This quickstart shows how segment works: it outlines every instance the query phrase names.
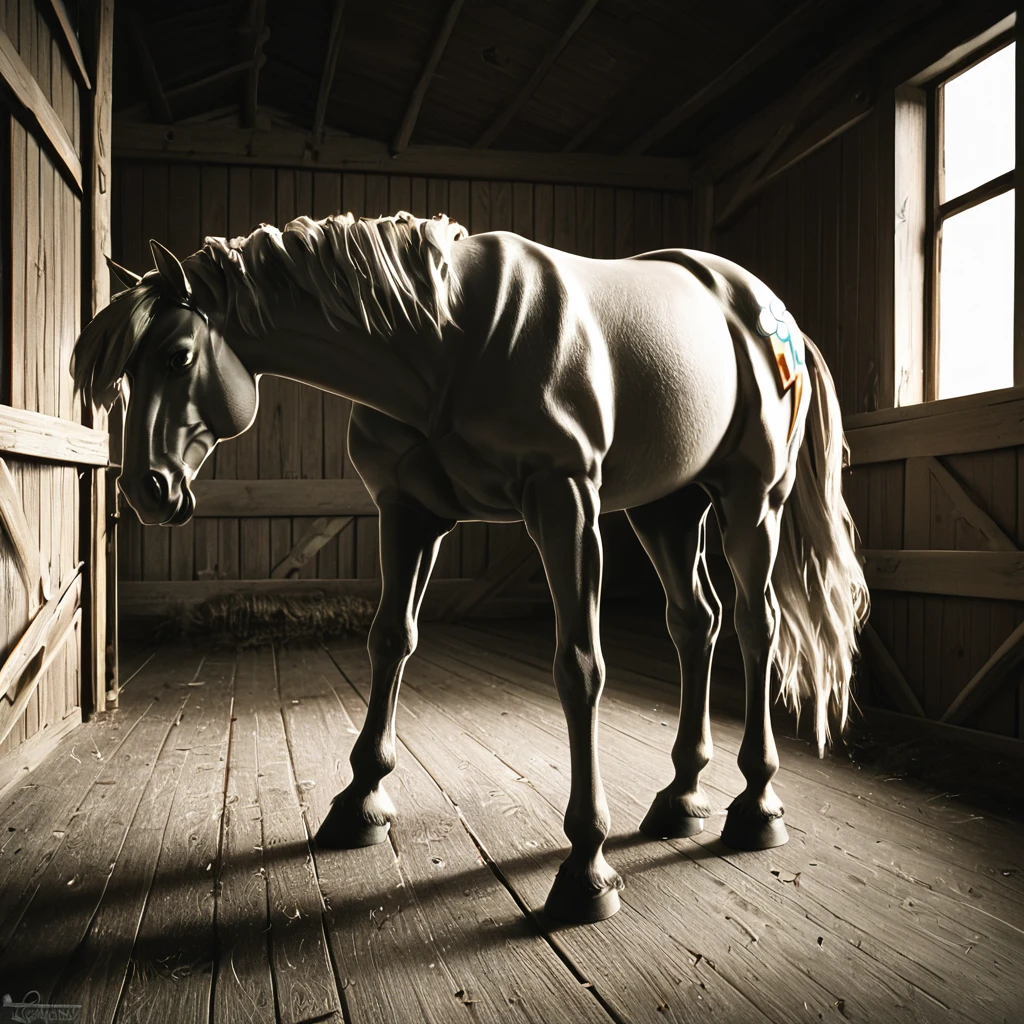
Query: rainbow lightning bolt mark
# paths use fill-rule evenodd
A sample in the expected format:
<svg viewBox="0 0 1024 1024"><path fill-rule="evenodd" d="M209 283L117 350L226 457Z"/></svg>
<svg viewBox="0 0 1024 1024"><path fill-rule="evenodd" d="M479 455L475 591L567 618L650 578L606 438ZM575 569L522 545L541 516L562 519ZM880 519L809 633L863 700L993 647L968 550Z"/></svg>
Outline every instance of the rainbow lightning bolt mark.
<svg viewBox="0 0 1024 1024"><path fill-rule="evenodd" d="M763 301L757 323L758 333L771 341L775 361L783 393L793 389L793 410L787 441L791 439L795 428L802 396L805 359L805 349L803 337L789 312L778 298L771 296L766 305Z"/></svg>

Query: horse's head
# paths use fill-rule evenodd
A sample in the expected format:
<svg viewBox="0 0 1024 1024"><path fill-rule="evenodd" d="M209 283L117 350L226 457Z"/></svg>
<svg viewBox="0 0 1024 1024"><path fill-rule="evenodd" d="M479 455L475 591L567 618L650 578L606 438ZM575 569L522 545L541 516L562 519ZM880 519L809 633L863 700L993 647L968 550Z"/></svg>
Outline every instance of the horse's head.
<svg viewBox="0 0 1024 1024"><path fill-rule="evenodd" d="M109 406L120 395L126 404L120 489L144 525L182 525L191 518L196 504L189 484L217 442L240 434L253 422L257 407L257 381L225 340L214 319L196 303L182 264L159 243L151 242L156 269L140 278L130 274L124 290L88 324L76 345L72 366L76 384L96 405Z"/></svg>

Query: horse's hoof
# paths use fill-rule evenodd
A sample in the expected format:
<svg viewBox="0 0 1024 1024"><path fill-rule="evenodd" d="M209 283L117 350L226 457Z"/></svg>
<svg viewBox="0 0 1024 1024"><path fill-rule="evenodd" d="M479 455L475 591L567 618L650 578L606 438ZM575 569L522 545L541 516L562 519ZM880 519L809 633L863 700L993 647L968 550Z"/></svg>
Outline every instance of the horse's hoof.
<svg viewBox="0 0 1024 1024"><path fill-rule="evenodd" d="M607 869L607 885L596 889L593 881L571 869L566 870L564 864L557 874L545 904L545 914L553 921L576 924L593 923L609 918L620 910L619 891L623 885L621 878L611 868Z"/></svg>
<svg viewBox="0 0 1024 1024"><path fill-rule="evenodd" d="M704 828L706 817L710 816L710 809L701 807L708 812L699 816L689 812L694 808L686 806L686 801L662 791L658 793L640 826L640 831L651 838L660 839L677 839L691 837L700 833Z"/></svg>
<svg viewBox="0 0 1024 1024"><path fill-rule="evenodd" d="M342 800L336 800L316 833L315 840L318 847L334 849L353 849L377 845L387 840L390 828L390 822L378 823L368 822L351 812Z"/></svg>
<svg viewBox="0 0 1024 1024"><path fill-rule="evenodd" d="M728 810L726 822L721 835L722 844L739 851L750 851L770 849L786 844L790 839L782 815L767 818L758 810L752 810L745 804L734 803Z"/></svg>

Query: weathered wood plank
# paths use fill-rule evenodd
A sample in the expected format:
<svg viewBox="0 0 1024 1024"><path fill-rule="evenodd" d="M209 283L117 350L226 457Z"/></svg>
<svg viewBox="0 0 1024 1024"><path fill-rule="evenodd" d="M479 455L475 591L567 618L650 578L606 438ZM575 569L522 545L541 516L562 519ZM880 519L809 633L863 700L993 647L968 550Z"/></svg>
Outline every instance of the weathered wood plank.
<svg viewBox="0 0 1024 1024"><path fill-rule="evenodd" d="M549 153L412 145L393 158L388 142L329 134L318 144L312 168L349 172L441 176L474 179L601 184L677 191L689 188L690 160L676 158L604 156L598 161L589 153ZM273 131L251 130L200 124L178 125L169 133L167 126L117 120L115 156L142 160L219 162L243 165L311 168L307 133L274 127Z"/></svg>
<svg viewBox="0 0 1024 1024"><path fill-rule="evenodd" d="M276 1024L275 1002L269 957L269 917L262 817L259 793L258 707L263 707L276 695L258 671L256 653L239 651L237 658L216 907L217 956L212 1013L213 1024L231 1024L242 1019L257 1024Z"/></svg>
<svg viewBox="0 0 1024 1024"><path fill-rule="evenodd" d="M446 1020L467 1010L483 1022L540 1020L568 1014L570 1019L600 1024L608 1016L527 922L511 896L485 864L457 812L425 769L403 748L398 769L391 779L393 793L411 812L396 823L391 842L372 849L345 852L318 851L317 868L329 907L328 932L347 981L347 1002L352 1020ZM347 748L356 731L353 723L365 715L365 705L322 651L284 653L280 662L283 705L297 773L311 784L305 792L310 830L326 815L333 794L349 780L348 767L340 756L339 739ZM501 936L500 944L481 941L488 934Z"/></svg>
<svg viewBox="0 0 1024 1024"><path fill-rule="evenodd" d="M161 750L178 721L189 693L179 691L178 700L153 701L151 696L189 672L182 664L163 665L148 673L140 694L143 712L122 737L109 736L106 754L96 745L97 757L84 743L74 770L72 748L47 772L48 764L38 771L39 784L57 787L57 791L38 800L15 801L7 831L25 829L20 860L3 898L9 912L0 917L0 964L7 983L17 979L17 990L40 992L45 1002L57 983L62 969L79 945L105 892L111 872L154 767L154 752ZM50 925L58 917L63 923L58 935ZM200 656L188 659L198 666Z"/></svg>
<svg viewBox="0 0 1024 1024"><path fill-rule="evenodd" d="M207 517L345 516L376 516L377 510L361 480L306 480L299 486L294 480L256 479L205 480L197 479L192 486L196 501L196 516Z"/></svg>
<svg viewBox="0 0 1024 1024"><path fill-rule="evenodd" d="M961 724L987 700L1006 680L1008 674L1024 661L1024 623L1015 629L996 649L942 715L940 721L952 724Z"/></svg>
<svg viewBox="0 0 1024 1024"><path fill-rule="evenodd" d="M4 30L0 27L0 77L5 81L18 103L22 105L30 119L39 130L59 161L64 174L68 177L81 195L83 185L82 164L73 142L67 130L16 47Z"/></svg>
<svg viewBox="0 0 1024 1024"><path fill-rule="evenodd" d="M68 420L38 412L0 405L0 452L9 454L79 465L107 466L109 457L109 435L104 431L96 430Z"/></svg>
<svg viewBox="0 0 1024 1024"><path fill-rule="evenodd" d="M361 597L373 602L379 598L380 579L294 579L169 581L165 582L124 582L120 587L124 611L137 615L173 615L198 602L221 595L245 594L324 595L339 597ZM504 615L524 615L537 606L550 607L550 598L546 589L532 588L529 593L520 592L516 597L498 597L482 609L485 614ZM424 615L435 615L443 605L473 581L466 578L431 581L424 599Z"/></svg>
<svg viewBox="0 0 1024 1024"><path fill-rule="evenodd" d="M172 801L170 816L175 825L166 833L132 956L131 967L118 1013L120 1020L202 1021L209 1020L211 987L216 954L214 919L216 867L220 842L226 760L230 726L234 657L221 655L204 662L202 678L194 680L195 694L185 712L183 776Z"/></svg>
<svg viewBox="0 0 1024 1024"><path fill-rule="evenodd" d="M154 874L166 835L179 823L170 814L188 759L187 747L201 721L201 716L190 714L197 689L188 686L200 668L198 655L173 667L175 687L167 687L178 699L168 699L160 714L168 729L162 744L154 743L138 761L152 765L149 783L139 784L140 767L119 753L117 761L108 767L100 782L125 791L134 783L141 791L141 799L111 870L107 888L85 936L49 996L54 1002L81 1006L88 1019L99 1024L113 1024L125 981L129 972L141 918L151 891Z"/></svg>
<svg viewBox="0 0 1024 1024"><path fill-rule="evenodd" d="M853 464L887 461L915 456L938 456L964 452L985 451L1024 444L1024 400L1015 389L987 394L991 404L981 405L975 403L949 408L945 401L908 407L893 412L906 412L907 408L924 411L912 416L881 416L876 420L869 416L843 417Z"/></svg>
<svg viewBox="0 0 1024 1024"><path fill-rule="evenodd" d="M261 698L255 704L256 745L259 762L258 791L262 829L262 854L266 872L270 933L270 959L279 1024L297 1024L341 1017L340 1001L328 955L323 923L324 905L298 799L302 783L294 777L277 684L275 658L269 650L257 654L255 672Z"/></svg>
<svg viewBox="0 0 1024 1024"><path fill-rule="evenodd" d="M274 566L271 573L272 579L282 579L294 577L301 568L311 561L328 542L354 521L350 515L341 517L320 517L310 523L306 533L302 535L287 555Z"/></svg>
<svg viewBox="0 0 1024 1024"><path fill-rule="evenodd" d="M1024 600L1024 553L1004 551L904 550L864 549L865 574L869 587L873 589L969 597L984 597L1008 600Z"/></svg>

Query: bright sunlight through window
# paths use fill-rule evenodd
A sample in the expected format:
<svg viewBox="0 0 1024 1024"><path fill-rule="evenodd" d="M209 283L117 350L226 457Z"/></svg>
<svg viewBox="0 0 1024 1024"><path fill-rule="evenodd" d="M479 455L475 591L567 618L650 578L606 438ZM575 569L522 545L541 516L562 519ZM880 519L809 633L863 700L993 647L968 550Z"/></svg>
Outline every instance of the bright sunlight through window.
<svg viewBox="0 0 1024 1024"><path fill-rule="evenodd" d="M1013 382L1014 214L1013 176L1015 144L1014 122L1015 44L1011 43L939 86L939 159L936 255L937 265L936 398L945 398L1011 386Z"/></svg>

